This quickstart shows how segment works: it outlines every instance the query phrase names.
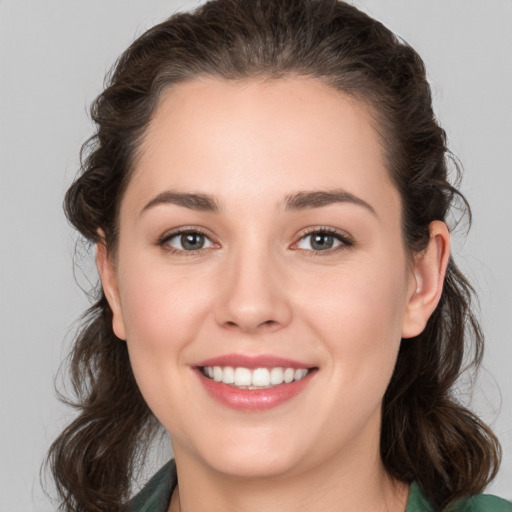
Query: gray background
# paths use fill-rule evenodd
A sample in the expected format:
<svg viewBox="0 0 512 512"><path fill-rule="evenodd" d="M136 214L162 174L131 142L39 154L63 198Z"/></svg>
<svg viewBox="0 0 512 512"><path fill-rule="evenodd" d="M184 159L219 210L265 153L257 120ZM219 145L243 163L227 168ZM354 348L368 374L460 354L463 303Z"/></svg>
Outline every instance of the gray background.
<svg viewBox="0 0 512 512"><path fill-rule="evenodd" d="M86 108L100 91L105 72L133 37L178 9L194 6L198 2L162 0L0 0L0 489L0 512L47 511L54 509L43 493L39 482L39 468L47 446L73 415L56 400L52 380L69 345L73 324L88 302L74 280L71 259L76 238L66 223L61 208L62 197L76 172L80 145L92 131ZM438 115L449 136L450 146L466 167L463 188L474 210L474 226L465 242L462 236L455 236L454 256L474 283L481 299L481 318L489 341L478 389L473 395L473 407L494 427L504 446L503 466L490 491L512 499L512 262L512 183L511 172L512 118L512 2L508 0L362 0L355 2L411 43L426 60ZM92 261L85 253L79 264L89 273ZM80 269L77 274L81 286L89 287Z"/></svg>

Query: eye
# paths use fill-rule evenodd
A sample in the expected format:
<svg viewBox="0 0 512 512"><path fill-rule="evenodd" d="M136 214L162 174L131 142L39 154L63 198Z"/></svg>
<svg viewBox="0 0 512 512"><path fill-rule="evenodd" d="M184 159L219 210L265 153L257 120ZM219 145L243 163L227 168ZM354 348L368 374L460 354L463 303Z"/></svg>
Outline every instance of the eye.
<svg viewBox="0 0 512 512"><path fill-rule="evenodd" d="M306 250L318 252L341 249L343 248L352 246L353 244L347 237L336 231L324 229L320 229L308 233L302 237L296 245L296 248Z"/></svg>
<svg viewBox="0 0 512 512"><path fill-rule="evenodd" d="M207 235L197 230L193 230L184 230L172 233L163 238L160 243L165 249L174 252L191 252L212 247L215 245L214 244Z"/></svg>

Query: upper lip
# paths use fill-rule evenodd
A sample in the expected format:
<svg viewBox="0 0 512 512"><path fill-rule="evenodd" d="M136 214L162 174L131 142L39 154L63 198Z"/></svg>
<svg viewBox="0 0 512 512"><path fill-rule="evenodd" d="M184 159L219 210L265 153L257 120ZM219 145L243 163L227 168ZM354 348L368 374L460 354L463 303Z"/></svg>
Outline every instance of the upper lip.
<svg viewBox="0 0 512 512"><path fill-rule="evenodd" d="M301 368L311 368L315 366L295 360L272 355L254 355L232 354L227 354L198 362L193 366L200 367L206 367L219 366L224 367L228 366L235 367L241 367L250 369L279 367L300 369Z"/></svg>

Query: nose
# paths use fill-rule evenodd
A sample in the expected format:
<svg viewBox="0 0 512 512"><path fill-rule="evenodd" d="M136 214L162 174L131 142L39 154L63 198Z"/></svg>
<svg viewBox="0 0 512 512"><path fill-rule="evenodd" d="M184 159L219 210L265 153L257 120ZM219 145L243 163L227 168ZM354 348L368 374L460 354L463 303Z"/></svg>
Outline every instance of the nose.
<svg viewBox="0 0 512 512"><path fill-rule="evenodd" d="M258 251L247 249L239 251L227 260L225 270L222 275L221 290L218 296L216 312L216 319L219 325L229 329L237 329L245 333L268 332L276 331L289 324L292 316L292 312L283 262L275 261L269 251L263 250Z"/></svg>

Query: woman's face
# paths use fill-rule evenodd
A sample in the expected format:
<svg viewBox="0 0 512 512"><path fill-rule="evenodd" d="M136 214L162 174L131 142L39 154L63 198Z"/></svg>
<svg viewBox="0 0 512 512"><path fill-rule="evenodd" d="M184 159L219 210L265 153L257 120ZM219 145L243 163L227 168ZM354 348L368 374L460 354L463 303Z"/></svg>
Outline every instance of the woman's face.
<svg viewBox="0 0 512 512"><path fill-rule="evenodd" d="M133 175L121 204L119 244L110 270L102 270L103 283L114 313L114 330L127 344L135 377L150 408L172 436L176 457L230 475L254 477L290 475L339 460L365 463L378 459L381 402L394 367L402 334L409 335L409 304L418 286L402 242L400 198L386 171L381 145L361 103L312 79L230 82L206 78L178 85L164 94L142 142Z"/></svg>

